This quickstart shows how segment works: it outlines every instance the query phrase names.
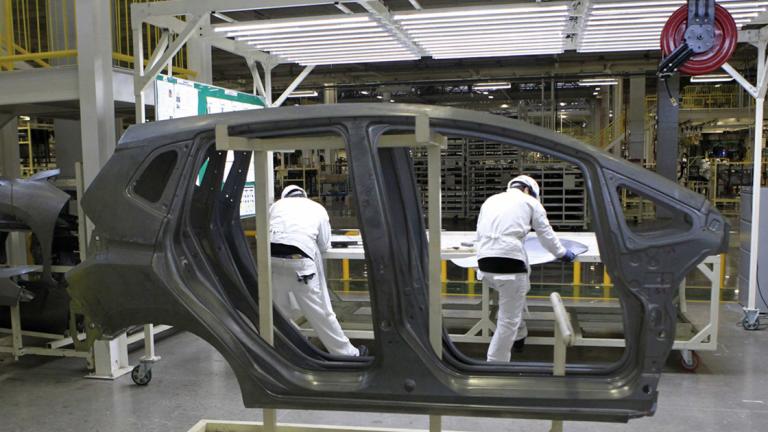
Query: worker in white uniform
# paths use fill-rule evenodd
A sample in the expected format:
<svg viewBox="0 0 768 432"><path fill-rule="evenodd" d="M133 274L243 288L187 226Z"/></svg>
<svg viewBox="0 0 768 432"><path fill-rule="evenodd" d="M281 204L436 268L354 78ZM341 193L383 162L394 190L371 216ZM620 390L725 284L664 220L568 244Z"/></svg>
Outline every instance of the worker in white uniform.
<svg viewBox="0 0 768 432"><path fill-rule="evenodd" d="M367 355L364 345L359 349L353 346L343 332L332 307L325 277L322 253L331 247L331 230L328 213L322 205L307 198L306 192L300 187L291 185L284 189L279 200L270 207L270 222L272 269L274 301L280 311L289 319L297 319L296 308L292 306L291 295L300 312L308 321L325 347L331 354L349 356Z"/></svg>
<svg viewBox="0 0 768 432"><path fill-rule="evenodd" d="M525 237L533 228L542 244L550 253L564 261L569 262L575 259L574 253L563 246L554 232L548 220L546 212L539 199L540 190L537 182L529 176L521 175L511 180L508 184L507 191L489 197L481 207L477 224L477 246L478 266L484 282L499 293L499 306L496 330L493 335L487 354L487 362L510 362L512 348L516 341L523 341L528 331L522 318L526 302L526 295L530 289L528 256L524 248Z"/></svg>

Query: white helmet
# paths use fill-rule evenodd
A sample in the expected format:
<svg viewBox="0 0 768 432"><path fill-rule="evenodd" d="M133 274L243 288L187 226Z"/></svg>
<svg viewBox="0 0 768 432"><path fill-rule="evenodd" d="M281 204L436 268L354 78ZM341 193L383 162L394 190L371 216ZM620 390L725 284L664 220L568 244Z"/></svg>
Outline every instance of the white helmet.
<svg viewBox="0 0 768 432"><path fill-rule="evenodd" d="M521 185L527 187L530 191L532 196L537 199L540 199L540 189L538 183L532 178L526 175L521 175L512 179L508 184L508 191L512 189L516 185Z"/></svg>
<svg viewBox="0 0 768 432"><path fill-rule="evenodd" d="M281 194L281 198L292 197L302 197L306 199L307 195L304 189L298 186L294 185L289 185L283 189Z"/></svg>

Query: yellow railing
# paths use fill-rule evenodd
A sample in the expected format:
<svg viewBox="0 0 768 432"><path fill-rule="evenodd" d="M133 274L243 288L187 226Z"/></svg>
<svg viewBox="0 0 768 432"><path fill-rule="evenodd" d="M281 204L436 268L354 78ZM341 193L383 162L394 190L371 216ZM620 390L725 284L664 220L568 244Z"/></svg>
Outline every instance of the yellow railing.
<svg viewBox="0 0 768 432"><path fill-rule="evenodd" d="M719 86L716 84L709 84L705 85L689 85L683 88L682 94L680 96L680 107L683 109L717 109L742 108L750 99L739 94L741 91L737 84L723 84ZM648 95L646 98L646 108L648 112L655 109L657 99L657 95Z"/></svg>
<svg viewBox="0 0 768 432"><path fill-rule="evenodd" d="M611 122L605 127L591 137L590 143L601 148L604 148L611 144L617 137L624 135L626 125L625 118L622 114L618 119ZM616 128L616 121L618 121L619 126L618 131Z"/></svg>
<svg viewBox="0 0 768 432"><path fill-rule="evenodd" d="M73 63L77 55L77 50L74 14L75 8L75 0L0 0L0 17L0 70L12 70L17 68L20 62L33 67L51 67L53 58L57 60L56 64ZM135 3L145 3L159 0L111 0L113 30L112 34L113 50L113 61L115 65L129 68L133 67L133 51L130 11L130 4ZM162 34L161 29L144 23L144 53L152 53L158 44ZM172 60L174 74L186 77L193 77L197 74L187 68L187 51L184 47Z"/></svg>

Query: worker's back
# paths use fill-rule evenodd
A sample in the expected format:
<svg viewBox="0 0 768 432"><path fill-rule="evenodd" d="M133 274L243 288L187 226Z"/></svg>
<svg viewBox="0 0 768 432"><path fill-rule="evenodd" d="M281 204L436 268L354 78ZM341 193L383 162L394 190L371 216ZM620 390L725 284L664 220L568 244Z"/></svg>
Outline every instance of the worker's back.
<svg viewBox="0 0 768 432"><path fill-rule="evenodd" d="M536 199L517 189L510 190L489 197L481 207L477 225L477 244L478 258L493 257L506 257L526 261L523 249L523 240L530 230L536 206L541 206Z"/></svg>
<svg viewBox="0 0 768 432"><path fill-rule="evenodd" d="M318 248L323 251L330 247L330 233L329 218L327 212L323 206L307 198L299 197L291 197L278 200L270 207L270 222L271 242L289 245L297 247L306 253L309 257L313 257Z"/></svg>

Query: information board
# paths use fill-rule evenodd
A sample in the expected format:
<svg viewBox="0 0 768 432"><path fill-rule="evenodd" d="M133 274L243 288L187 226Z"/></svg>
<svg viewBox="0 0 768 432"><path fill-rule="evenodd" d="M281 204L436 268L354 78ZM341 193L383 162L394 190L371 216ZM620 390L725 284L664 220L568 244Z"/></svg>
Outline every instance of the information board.
<svg viewBox="0 0 768 432"><path fill-rule="evenodd" d="M250 94L164 75L157 75L155 82L155 120L158 121L185 117L255 109L263 109L266 105L262 97ZM248 173L244 190L240 205L240 218L255 216L254 175L251 165ZM226 178L234 159L234 153L230 151L227 155L224 178ZM201 169L198 178L198 182L207 167L207 160Z"/></svg>

